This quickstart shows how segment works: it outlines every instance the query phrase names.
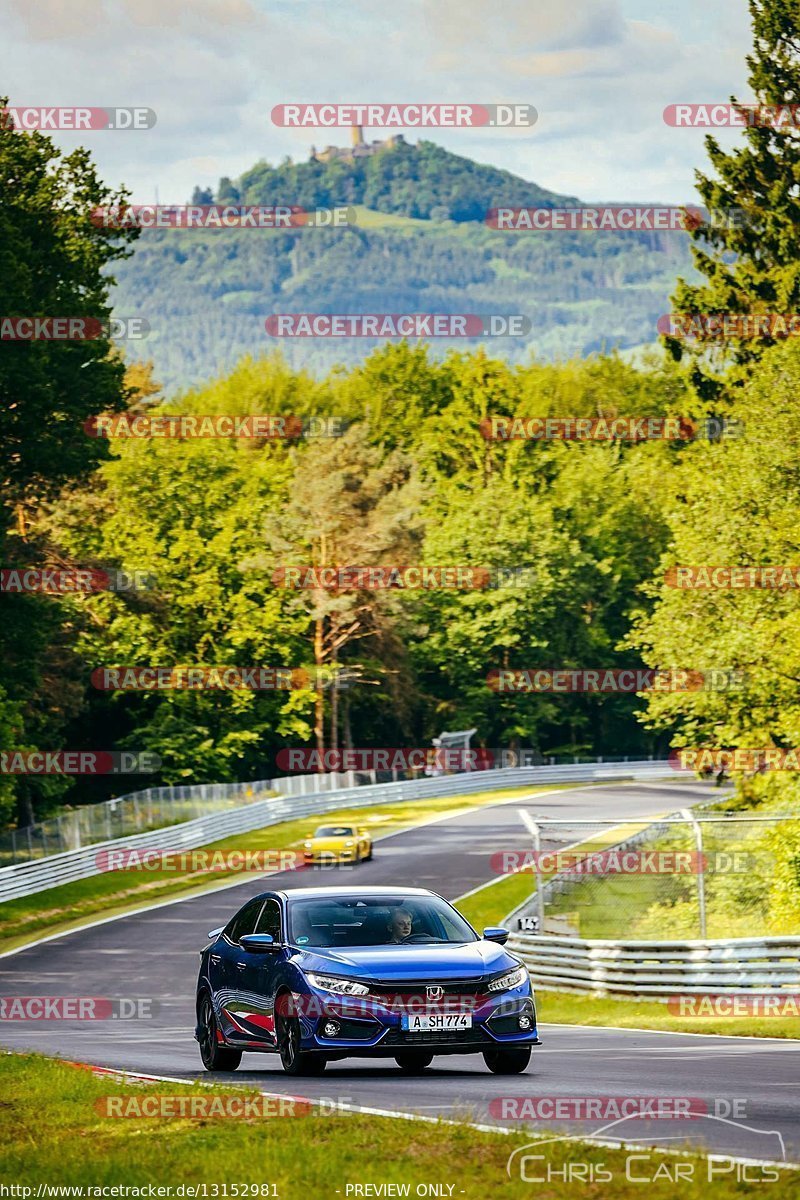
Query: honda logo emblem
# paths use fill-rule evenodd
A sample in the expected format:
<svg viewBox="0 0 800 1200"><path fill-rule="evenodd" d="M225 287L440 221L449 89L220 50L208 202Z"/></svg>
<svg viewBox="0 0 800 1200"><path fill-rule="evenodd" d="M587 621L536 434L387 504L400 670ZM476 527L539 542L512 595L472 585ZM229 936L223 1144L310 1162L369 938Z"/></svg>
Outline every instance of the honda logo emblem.
<svg viewBox="0 0 800 1200"><path fill-rule="evenodd" d="M444 988L439 986L426 986L426 995L429 1000L438 1000L442 998L444 994Z"/></svg>

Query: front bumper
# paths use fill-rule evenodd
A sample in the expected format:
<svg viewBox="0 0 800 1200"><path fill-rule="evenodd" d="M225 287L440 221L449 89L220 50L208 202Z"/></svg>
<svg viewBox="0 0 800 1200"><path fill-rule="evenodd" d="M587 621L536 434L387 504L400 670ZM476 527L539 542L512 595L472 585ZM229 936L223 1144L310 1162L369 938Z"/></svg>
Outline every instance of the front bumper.
<svg viewBox="0 0 800 1200"><path fill-rule="evenodd" d="M394 1056L404 1049L423 1048L436 1054L473 1053L496 1046L525 1047L541 1044L537 1030L535 1003L532 993L519 990L494 996L476 998L471 1010L472 1024L468 1029L410 1030L402 1028L403 1013L370 997L364 999L317 993L314 997L321 1010L315 1006L305 1012L299 1005L302 1049L334 1055ZM432 1008L414 1011L438 1011Z"/></svg>
<svg viewBox="0 0 800 1200"><path fill-rule="evenodd" d="M355 848L337 851L325 850L303 851L303 858L306 865L331 865L355 862L358 856Z"/></svg>

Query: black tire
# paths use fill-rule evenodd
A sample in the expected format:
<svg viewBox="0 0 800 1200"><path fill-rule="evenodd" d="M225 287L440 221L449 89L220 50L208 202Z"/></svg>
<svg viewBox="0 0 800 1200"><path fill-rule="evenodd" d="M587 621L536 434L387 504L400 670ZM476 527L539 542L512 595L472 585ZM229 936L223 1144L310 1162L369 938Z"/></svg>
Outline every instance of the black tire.
<svg viewBox="0 0 800 1200"><path fill-rule="evenodd" d="M201 1057L204 1067L209 1071L235 1071L241 1063L242 1052L220 1044L217 1037L218 1025L210 996L204 992L199 1008L199 1042Z"/></svg>
<svg viewBox="0 0 800 1200"><path fill-rule="evenodd" d="M299 1019L295 1016L279 1016L277 1023L277 1036L278 1048L283 1068L287 1074L295 1076L320 1076L325 1069L326 1060L322 1054L304 1052L299 1049L301 1033Z"/></svg>
<svg viewBox="0 0 800 1200"><path fill-rule="evenodd" d="M524 1072L530 1062L531 1052L530 1047L522 1048L509 1048L496 1047L482 1051L487 1068L494 1073L502 1075L512 1075Z"/></svg>
<svg viewBox="0 0 800 1200"><path fill-rule="evenodd" d="M432 1053L421 1051L408 1051L395 1056L395 1060L400 1069L406 1074L416 1074L420 1073L431 1064L433 1057Z"/></svg>

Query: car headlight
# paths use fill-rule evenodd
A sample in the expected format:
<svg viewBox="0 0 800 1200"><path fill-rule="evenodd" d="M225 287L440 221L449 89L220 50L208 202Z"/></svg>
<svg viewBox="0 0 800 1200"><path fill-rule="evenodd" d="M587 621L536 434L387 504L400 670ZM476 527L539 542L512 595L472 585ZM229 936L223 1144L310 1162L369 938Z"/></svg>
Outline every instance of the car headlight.
<svg viewBox="0 0 800 1200"><path fill-rule="evenodd" d="M528 973L525 966L521 966L501 976L490 981L487 986L487 991L494 992L509 990L518 987L524 983L528 978Z"/></svg>
<svg viewBox="0 0 800 1200"><path fill-rule="evenodd" d="M369 988L362 984L350 980L309 973L307 977L311 984L317 989L345 995L365 995L369 993Z"/></svg>
<svg viewBox="0 0 800 1200"><path fill-rule="evenodd" d="M312 842L310 841L305 841L304 844L304 850L308 850L312 849Z"/></svg>
<svg viewBox="0 0 800 1200"><path fill-rule="evenodd" d="M345 847L354 845L352 839L349 839L344 842Z"/></svg>

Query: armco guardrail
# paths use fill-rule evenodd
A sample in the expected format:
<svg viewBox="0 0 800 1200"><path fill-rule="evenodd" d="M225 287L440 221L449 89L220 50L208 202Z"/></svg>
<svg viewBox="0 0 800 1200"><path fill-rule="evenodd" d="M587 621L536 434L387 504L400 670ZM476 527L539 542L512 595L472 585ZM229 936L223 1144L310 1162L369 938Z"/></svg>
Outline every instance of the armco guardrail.
<svg viewBox="0 0 800 1200"><path fill-rule="evenodd" d="M101 873L102 851L120 847L170 851L188 850L237 834L269 826L282 821L338 809L396 803L423 798L560 782L585 782L633 779L641 780L660 778L670 771L667 762L641 761L632 763L590 763L494 770L342 789L317 793L309 791L297 796L277 796L153 831L108 841L31 862L17 864L0 869L0 902L31 894ZM255 789L264 785L256 781L251 786Z"/></svg>
<svg viewBox="0 0 800 1200"><path fill-rule="evenodd" d="M345 774L322 774L289 776L257 782L235 782L154 787L116 797L100 803L81 805L29 826L0 834L0 867L45 858L102 842L109 841L181 823L260 800L274 794L291 795L334 790L367 782L352 771Z"/></svg>
<svg viewBox="0 0 800 1200"><path fill-rule="evenodd" d="M601 995L614 993L665 998L683 993L705 993L714 994L787 990L794 993L800 990L800 937L774 937L699 941L659 941L619 942L521 934L513 934L508 943L508 948L519 954L528 967L535 987L545 990L573 990Z"/></svg>

